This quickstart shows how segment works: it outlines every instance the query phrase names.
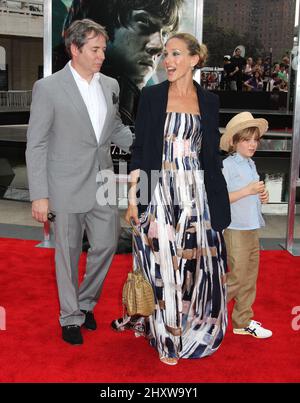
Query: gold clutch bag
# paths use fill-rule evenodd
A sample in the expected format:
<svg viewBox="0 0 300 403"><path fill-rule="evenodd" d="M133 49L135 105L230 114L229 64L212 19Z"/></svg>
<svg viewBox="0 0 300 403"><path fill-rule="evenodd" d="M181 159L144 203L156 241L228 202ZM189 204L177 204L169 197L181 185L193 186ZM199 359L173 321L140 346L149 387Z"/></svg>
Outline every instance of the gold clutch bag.
<svg viewBox="0 0 300 403"><path fill-rule="evenodd" d="M122 296L122 302L126 309L128 315L131 316L137 315L142 316L150 316L153 312L155 307L155 303L153 289L150 283L143 274L143 270L138 247L137 247L135 238L133 233L133 245L139 266L138 269L128 273L127 279L123 287ZM132 224L133 231L136 235L140 236L140 235L136 227Z"/></svg>

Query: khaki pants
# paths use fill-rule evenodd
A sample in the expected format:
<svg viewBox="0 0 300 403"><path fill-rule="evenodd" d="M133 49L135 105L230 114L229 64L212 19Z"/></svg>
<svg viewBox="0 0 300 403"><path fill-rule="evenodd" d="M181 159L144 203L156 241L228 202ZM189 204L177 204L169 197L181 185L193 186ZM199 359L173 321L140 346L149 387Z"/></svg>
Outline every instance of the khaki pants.
<svg viewBox="0 0 300 403"><path fill-rule="evenodd" d="M230 270L227 274L227 302L234 298L235 302L232 317L233 328L243 328L248 326L253 316L252 304L254 303L256 295L256 283L259 265L259 243L258 230L237 230L227 229L223 232L226 245L228 265Z"/></svg>

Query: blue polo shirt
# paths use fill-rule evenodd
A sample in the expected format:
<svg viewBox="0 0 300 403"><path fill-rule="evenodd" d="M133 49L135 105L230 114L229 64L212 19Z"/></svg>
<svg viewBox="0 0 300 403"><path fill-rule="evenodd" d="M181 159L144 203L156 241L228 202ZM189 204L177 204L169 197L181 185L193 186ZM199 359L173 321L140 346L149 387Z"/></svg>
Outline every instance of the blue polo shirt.
<svg viewBox="0 0 300 403"><path fill-rule="evenodd" d="M254 161L250 158L246 158L237 153L229 156L223 161L223 174L227 183L227 186L229 193L239 190L254 181L259 181L259 178ZM263 227L265 224L261 211L261 204L258 194L247 196L231 204L231 222L228 228L230 229L243 230L251 230Z"/></svg>

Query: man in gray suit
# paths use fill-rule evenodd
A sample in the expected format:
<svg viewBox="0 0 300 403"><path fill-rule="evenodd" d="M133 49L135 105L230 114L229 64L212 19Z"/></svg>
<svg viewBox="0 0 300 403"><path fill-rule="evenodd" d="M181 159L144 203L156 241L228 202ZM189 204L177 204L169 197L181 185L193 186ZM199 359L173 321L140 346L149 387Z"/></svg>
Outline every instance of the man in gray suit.
<svg viewBox="0 0 300 403"><path fill-rule="evenodd" d="M27 138L26 158L33 217L40 222L45 222L50 212L55 219L54 226L56 247L55 256L57 281L60 304L60 320L63 340L72 344L82 344L81 324L91 330L95 330L97 326L93 313L93 309L98 301L103 283L117 246L119 227L119 218L116 203L99 204L96 200L96 194L104 183L100 172L106 170L114 171L110 151L111 141L128 153L132 140L132 135L128 127L122 124L118 109L119 86L116 80L99 73L105 57L106 44L108 37L104 27L90 20L75 21L66 32L65 44L72 60L60 71L35 83L33 90L33 96ZM78 263L81 252L82 240L84 228L87 233L90 245L87 257L86 273L79 288L78 284Z"/></svg>

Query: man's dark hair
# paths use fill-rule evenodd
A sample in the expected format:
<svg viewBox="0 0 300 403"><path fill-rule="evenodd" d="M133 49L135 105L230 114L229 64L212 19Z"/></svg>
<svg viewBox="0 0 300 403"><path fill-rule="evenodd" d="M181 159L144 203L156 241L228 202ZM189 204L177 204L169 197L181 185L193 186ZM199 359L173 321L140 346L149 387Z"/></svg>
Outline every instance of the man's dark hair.
<svg viewBox="0 0 300 403"><path fill-rule="evenodd" d="M71 45L74 44L79 50L87 43L89 34L93 34L95 36L101 35L107 40L109 39L107 34L105 28L92 20L88 19L84 19L82 20L78 20L73 22L68 28L65 32L65 37L64 35L65 42L65 46L69 56L71 57Z"/></svg>
<svg viewBox="0 0 300 403"><path fill-rule="evenodd" d="M163 25L171 28L170 31L176 31L179 23L179 10L185 0L73 0L69 13L65 21L64 29L67 29L72 22L79 19L88 18L92 19L105 27L112 42L114 39L114 30L122 26L127 26L130 22L130 13L134 10L144 10L161 19Z"/></svg>

